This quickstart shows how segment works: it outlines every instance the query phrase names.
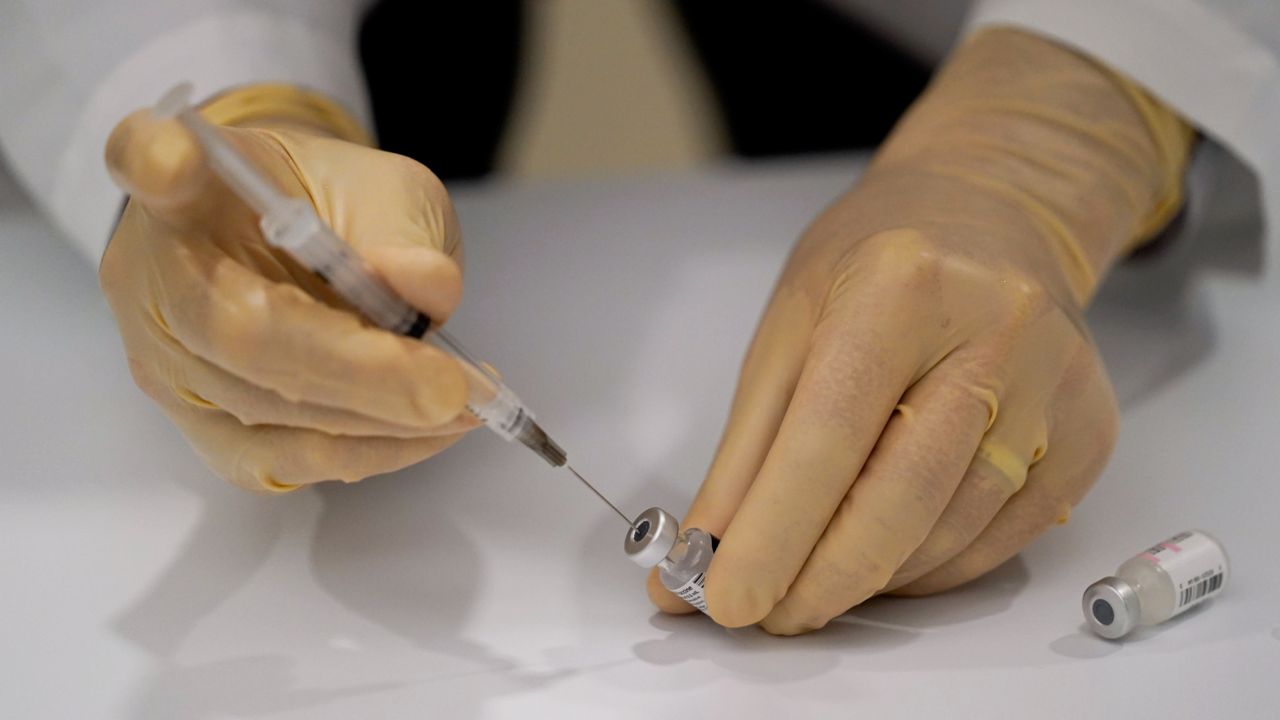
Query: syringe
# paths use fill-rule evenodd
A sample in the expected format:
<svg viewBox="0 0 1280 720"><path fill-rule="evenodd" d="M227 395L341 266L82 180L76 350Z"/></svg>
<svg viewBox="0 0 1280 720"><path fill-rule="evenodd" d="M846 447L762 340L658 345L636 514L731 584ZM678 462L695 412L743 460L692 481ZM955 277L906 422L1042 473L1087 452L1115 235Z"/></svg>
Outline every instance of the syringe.
<svg viewBox="0 0 1280 720"><path fill-rule="evenodd" d="M442 328L431 329L429 317L401 299L368 269L363 260L321 220L308 200L286 196L246 160L213 125L202 118L189 104L191 85L185 82L166 93L152 110L158 117L175 118L191 132L202 149L213 171L259 215L259 224L267 243L283 250L323 280L369 321L392 332L425 341L457 359L469 380L467 410L506 441L518 440L554 467L566 466L567 454L536 422L533 414L485 363L481 362ZM567 468L628 524L632 521L571 467Z"/></svg>

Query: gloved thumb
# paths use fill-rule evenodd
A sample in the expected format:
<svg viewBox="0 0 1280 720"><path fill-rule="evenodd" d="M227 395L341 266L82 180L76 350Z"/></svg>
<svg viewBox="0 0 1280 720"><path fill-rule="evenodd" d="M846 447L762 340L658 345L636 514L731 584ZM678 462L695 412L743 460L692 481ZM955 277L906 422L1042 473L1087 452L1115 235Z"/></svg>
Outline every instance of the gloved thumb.
<svg viewBox="0 0 1280 720"><path fill-rule="evenodd" d="M159 119L148 109L141 109L129 115L114 128L106 144L105 161L113 181L148 209L170 221L180 220L198 206L215 204L226 189L212 186L213 174L204 159L203 153L190 133L176 119Z"/></svg>
<svg viewBox="0 0 1280 720"><path fill-rule="evenodd" d="M417 245L371 245L362 249L363 256L375 270L401 298L429 316L435 325L444 323L455 309L461 297L463 285L462 271L456 261L443 252L432 247Z"/></svg>

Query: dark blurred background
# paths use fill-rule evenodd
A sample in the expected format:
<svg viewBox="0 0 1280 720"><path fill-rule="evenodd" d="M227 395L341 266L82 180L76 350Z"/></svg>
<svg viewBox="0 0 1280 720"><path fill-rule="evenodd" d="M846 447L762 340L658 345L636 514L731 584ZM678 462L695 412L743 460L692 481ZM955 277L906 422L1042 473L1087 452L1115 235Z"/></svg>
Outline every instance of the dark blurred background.
<svg viewBox="0 0 1280 720"><path fill-rule="evenodd" d="M828 2L805 0L722 2L703 0L491 0L481 3L440 3L382 0L373 4L361 28L360 46L381 146L418 159L446 179L481 177L495 172L517 177L565 177L690 166L730 155L756 159L875 146L927 82L931 64L905 51Z"/></svg>

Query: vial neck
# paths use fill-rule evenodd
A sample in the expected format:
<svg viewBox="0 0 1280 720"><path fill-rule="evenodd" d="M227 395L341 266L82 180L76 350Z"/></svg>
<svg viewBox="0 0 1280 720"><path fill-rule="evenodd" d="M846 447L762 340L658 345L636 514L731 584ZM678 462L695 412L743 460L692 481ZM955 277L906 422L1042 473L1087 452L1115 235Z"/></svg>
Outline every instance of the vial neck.
<svg viewBox="0 0 1280 720"><path fill-rule="evenodd" d="M673 572L685 562L690 549L689 538L686 533L682 532L677 537L675 542L666 555L658 564L659 567L669 572Z"/></svg>

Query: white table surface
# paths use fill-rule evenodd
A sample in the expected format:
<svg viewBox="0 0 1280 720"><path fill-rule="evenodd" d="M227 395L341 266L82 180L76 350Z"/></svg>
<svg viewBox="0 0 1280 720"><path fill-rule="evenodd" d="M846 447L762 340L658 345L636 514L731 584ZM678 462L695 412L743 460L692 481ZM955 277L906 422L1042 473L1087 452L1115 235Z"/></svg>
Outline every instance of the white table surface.
<svg viewBox="0 0 1280 720"><path fill-rule="evenodd" d="M1052 530L1012 562L963 589L928 599L871 601L811 637L772 638L755 629L726 631L701 618L656 616L643 595L644 573L621 555L621 527L566 474L552 471L527 452L480 431L435 460L391 476L270 498L246 495L214 479L131 381L92 268L62 244L7 178L0 180L1 453L8 478L0 499L0 718L794 717L1280 718L1280 477L1275 468L1280 434L1280 291L1251 275L1216 268L1205 256L1243 241L1247 226L1118 273L1092 317L1123 406L1122 440L1104 477L1066 526ZM587 184L465 188L456 194L468 243L469 286L455 331L499 367L584 469L633 513L655 503L683 513L714 450L743 350L788 245L812 215L856 174L856 158L836 159ZM1108 643L1085 634L1078 604L1082 589L1145 545L1191 525L1215 532L1233 555L1233 584L1208 606L1127 643Z"/></svg>

